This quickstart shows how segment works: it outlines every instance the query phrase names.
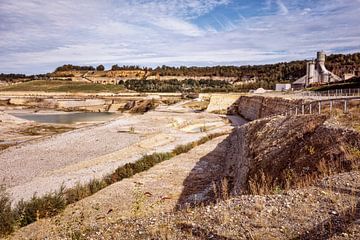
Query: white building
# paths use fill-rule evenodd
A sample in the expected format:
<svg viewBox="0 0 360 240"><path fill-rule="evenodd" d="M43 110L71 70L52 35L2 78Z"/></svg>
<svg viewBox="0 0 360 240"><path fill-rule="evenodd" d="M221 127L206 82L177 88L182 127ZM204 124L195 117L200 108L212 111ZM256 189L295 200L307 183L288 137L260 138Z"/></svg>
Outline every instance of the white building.
<svg viewBox="0 0 360 240"><path fill-rule="evenodd" d="M275 90L278 91L287 91L291 90L291 84L276 84L276 86Z"/></svg>

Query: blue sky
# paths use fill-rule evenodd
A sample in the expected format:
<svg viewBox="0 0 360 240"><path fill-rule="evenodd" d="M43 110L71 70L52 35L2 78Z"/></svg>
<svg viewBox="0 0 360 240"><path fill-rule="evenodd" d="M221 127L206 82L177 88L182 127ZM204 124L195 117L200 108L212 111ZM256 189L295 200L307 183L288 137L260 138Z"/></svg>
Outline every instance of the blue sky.
<svg viewBox="0 0 360 240"><path fill-rule="evenodd" d="M40 73L53 71L57 66L67 63L82 65L94 65L103 64L108 67L114 64L125 65L133 64L143 66L172 65L176 66L185 65L209 66L214 65L247 65L313 58L316 51L323 50L329 53L348 53L360 51L360 0L152 0L32 0L0 0L0 72Z"/></svg>

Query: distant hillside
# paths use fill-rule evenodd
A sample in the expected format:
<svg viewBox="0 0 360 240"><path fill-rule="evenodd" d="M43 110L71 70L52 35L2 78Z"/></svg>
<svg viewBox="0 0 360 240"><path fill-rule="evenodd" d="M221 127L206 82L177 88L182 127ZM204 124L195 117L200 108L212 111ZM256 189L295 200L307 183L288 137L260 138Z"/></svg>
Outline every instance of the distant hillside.
<svg viewBox="0 0 360 240"><path fill-rule="evenodd" d="M246 79L250 77L255 77L261 81L293 81L306 74L306 60L302 60L300 61L284 62L273 64L246 66L225 66L203 67L187 67L183 66L179 67L162 66L154 69L150 68L144 68L137 66L123 66L113 65L111 70L103 72L115 71L126 73L138 73L138 75L133 77L156 76L189 77L216 77L235 78L239 80ZM353 71L360 71L360 53L356 53L347 55L339 54L328 55L326 64L329 70L340 76ZM80 71L85 72L89 71L100 72L102 71L95 71L95 68L91 66L82 66L65 65L56 69L55 73L66 71ZM100 64L96 69L103 69ZM109 74L104 74L102 75L106 76Z"/></svg>
<svg viewBox="0 0 360 240"><path fill-rule="evenodd" d="M226 66L204 67L170 67L166 66L158 67L152 71L152 75L158 74L161 76L209 76L232 77L236 77L239 79L246 78L249 76L254 76L261 81L276 81L280 80L287 81L287 80L294 81L306 74L306 60L296 61L264 65L246 66ZM355 70L360 72L360 53L356 53L347 55L339 54L328 56L326 64L329 70L333 71L337 75L341 76L345 73L351 72Z"/></svg>
<svg viewBox="0 0 360 240"><path fill-rule="evenodd" d="M274 85L279 82L292 82L306 74L306 60L285 62L272 64L249 66L224 66L202 67L172 67L163 65L156 68L151 68L136 66L125 66L113 65L110 70L106 70L102 64L96 67L90 66L79 66L68 64L59 67L51 74L33 76L29 76L10 74L1 74L0 81L24 81L26 77L30 79L43 79L64 80L83 81L91 83L114 84L124 84L124 81L133 80L141 80L142 85L149 85L143 89L152 90L167 89L169 87L159 86L152 87L161 83L152 82L157 80L166 81L166 86L177 80L181 82L190 79L198 81L224 81L223 88L229 91L227 83L236 85L236 90L246 90L259 87L268 88L274 88ZM327 57L326 65L329 70L341 77L347 73L355 73L355 75L360 76L360 53L346 54L334 54ZM139 89L138 83L131 82L131 90ZM177 82L177 85L182 84Z"/></svg>

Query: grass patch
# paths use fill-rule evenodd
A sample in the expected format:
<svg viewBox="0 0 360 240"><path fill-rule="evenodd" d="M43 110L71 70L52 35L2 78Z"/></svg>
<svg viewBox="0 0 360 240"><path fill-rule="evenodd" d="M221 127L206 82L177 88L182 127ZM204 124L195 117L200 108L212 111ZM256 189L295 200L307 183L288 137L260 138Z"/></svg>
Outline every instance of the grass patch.
<svg viewBox="0 0 360 240"><path fill-rule="evenodd" d="M25 82L17 84L6 86L0 87L0 91L34 91L57 92L86 92L90 93L103 92L112 92L116 93L120 92L124 92L126 91L124 87L120 85L104 84L99 84L82 82L78 82L57 80L35 80L33 81Z"/></svg>
<svg viewBox="0 0 360 240"><path fill-rule="evenodd" d="M41 125L37 126L33 126L23 129L20 131L18 132L24 135L31 136L38 136L43 135L54 134L63 133L69 131L76 129L75 128L64 126L58 126L44 125Z"/></svg>
<svg viewBox="0 0 360 240"><path fill-rule="evenodd" d="M126 178L129 178L136 174L147 170L159 163L168 160L177 155L190 151L191 149L217 137L224 135L225 133L214 133L206 136L194 142L187 144L178 146L170 152L162 153L152 153L154 154L144 156L136 162L132 163L128 163L116 169L113 173L106 176L102 179L95 179L85 184L78 184L74 187L66 190L62 187L57 191L41 197L34 195L32 199L28 201L21 201L16 205L14 209L11 209L11 203L4 190L0 192L0 236L10 234L15 228L25 226L34 222L39 219L54 216L61 212L67 205L74 203L93 194L110 185Z"/></svg>

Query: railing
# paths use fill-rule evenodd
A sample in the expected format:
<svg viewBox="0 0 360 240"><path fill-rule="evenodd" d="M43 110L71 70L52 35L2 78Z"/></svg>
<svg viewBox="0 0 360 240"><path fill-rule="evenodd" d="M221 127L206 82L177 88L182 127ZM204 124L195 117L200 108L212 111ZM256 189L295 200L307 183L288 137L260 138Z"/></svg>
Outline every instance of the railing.
<svg viewBox="0 0 360 240"><path fill-rule="evenodd" d="M286 112L281 115L294 115L315 114L326 114L324 113L332 114L336 109L341 110L344 114L348 114L352 108L359 108L360 102L360 97L352 97L348 98L339 98L319 100L305 103L302 104L291 108Z"/></svg>
<svg viewBox="0 0 360 240"><path fill-rule="evenodd" d="M354 96L360 96L360 88L354 88L350 89L339 89L320 91L309 91L301 92L301 95L304 96L310 96L329 97Z"/></svg>

